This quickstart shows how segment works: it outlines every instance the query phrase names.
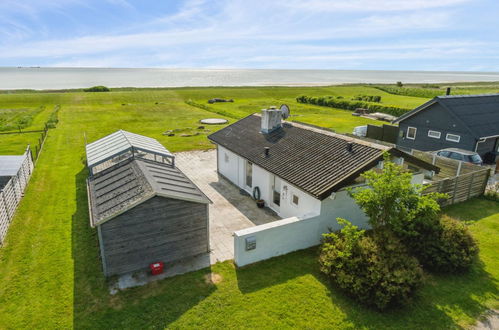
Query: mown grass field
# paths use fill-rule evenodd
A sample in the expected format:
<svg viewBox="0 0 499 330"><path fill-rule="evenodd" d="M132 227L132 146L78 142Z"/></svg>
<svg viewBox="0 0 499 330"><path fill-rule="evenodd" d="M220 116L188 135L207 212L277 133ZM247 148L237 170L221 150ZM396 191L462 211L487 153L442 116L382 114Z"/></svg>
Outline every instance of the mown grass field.
<svg viewBox="0 0 499 330"><path fill-rule="evenodd" d="M45 328L107 329L114 328L237 328L241 327L264 328L429 328L444 329L469 325L488 308L499 308L497 283L499 279L498 244L496 238L499 233L499 203L477 199L446 210L449 215L470 221L470 227L481 245L480 261L469 274L450 276L429 275L423 288L410 306L382 313L359 306L330 286L318 270L315 249L298 252L240 269L228 261L197 272L171 278L110 296L100 266L96 232L89 227L85 180L86 176L84 146L85 138L90 142L118 129L124 129L156 138L171 151L212 148L204 133L197 129L199 119L224 116L185 104L188 99L201 103L212 97L224 97L236 99L234 104L216 104L213 111L227 111L231 121L270 105L289 104L295 117L291 119L329 127L341 132L348 132L367 121L353 116L348 111L297 104L293 99L299 95L349 95L382 93L383 100L395 105L417 106L427 99L391 95L368 87L349 86L312 88L218 88L121 91L106 93L37 93L0 95L0 108L13 109L60 106L58 127L50 130L30 184L11 227L4 247L0 249L0 329ZM0 154L21 154L30 138L26 135L0 135ZM200 134L188 137L161 135L171 129ZM210 271L218 274L214 282L210 281ZM213 131L224 126L206 126ZM33 123L44 118L34 116Z"/></svg>

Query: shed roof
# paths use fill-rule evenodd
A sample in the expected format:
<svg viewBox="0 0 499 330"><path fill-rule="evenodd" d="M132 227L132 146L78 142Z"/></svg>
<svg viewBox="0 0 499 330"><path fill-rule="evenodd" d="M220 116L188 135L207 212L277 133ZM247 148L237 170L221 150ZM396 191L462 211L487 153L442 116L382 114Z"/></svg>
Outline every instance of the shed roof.
<svg viewBox="0 0 499 330"><path fill-rule="evenodd" d="M17 174L17 173L21 167L23 162L26 158L25 154L20 156L0 156L0 176L13 176Z"/></svg>
<svg viewBox="0 0 499 330"><path fill-rule="evenodd" d="M120 166L116 166L89 178L88 183L91 218L91 226L97 226L138 205L155 196L182 200L206 204L211 202L190 179L176 167L141 159L124 161Z"/></svg>
<svg viewBox="0 0 499 330"><path fill-rule="evenodd" d="M479 138L499 135L499 94L483 94L481 95L454 95L438 96L413 110L397 118L394 122L401 122L422 111L427 111L433 104L438 103L448 110L464 124L476 138Z"/></svg>
<svg viewBox="0 0 499 330"><path fill-rule="evenodd" d="M267 134L260 133L261 116L253 114L210 135L209 139L283 179L315 197L321 199L328 197L330 193L347 185L362 172L376 165L378 161L383 159L383 152L395 150L391 147L357 139L296 123L284 122L282 128ZM411 156L397 150L398 156L403 155L406 159L410 158L422 166L433 170L438 169ZM269 157L264 155L264 147L270 147ZM347 150L347 143L352 143L352 152Z"/></svg>
<svg viewBox="0 0 499 330"><path fill-rule="evenodd" d="M136 134L122 130L120 130L96 141L86 145L87 165L90 167L97 165L129 150L133 149L142 150L167 157L173 157L172 153L167 150L163 145L156 140L152 138Z"/></svg>

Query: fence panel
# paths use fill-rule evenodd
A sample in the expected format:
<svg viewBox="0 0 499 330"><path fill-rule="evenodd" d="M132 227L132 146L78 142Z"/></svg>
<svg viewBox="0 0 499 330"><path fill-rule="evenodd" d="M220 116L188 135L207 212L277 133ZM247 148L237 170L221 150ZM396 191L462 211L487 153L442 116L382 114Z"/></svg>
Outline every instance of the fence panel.
<svg viewBox="0 0 499 330"><path fill-rule="evenodd" d="M480 169L480 170L436 181L429 183L425 193L439 192L447 194L449 198L440 202L443 207L444 206L451 205L456 203L465 201L471 198L482 195L485 191L486 186L489 175L489 169Z"/></svg>
<svg viewBox="0 0 499 330"><path fill-rule="evenodd" d="M22 198L34 167L30 149L29 146L25 153L25 158L21 166L16 175L11 177L11 178L0 192L0 245L2 245L7 233L8 228L18 205Z"/></svg>

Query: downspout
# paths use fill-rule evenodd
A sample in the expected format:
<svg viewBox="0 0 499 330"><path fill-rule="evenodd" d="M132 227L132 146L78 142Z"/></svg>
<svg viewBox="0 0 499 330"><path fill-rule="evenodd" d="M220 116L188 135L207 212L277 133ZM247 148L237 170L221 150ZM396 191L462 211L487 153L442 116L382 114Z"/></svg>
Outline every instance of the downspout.
<svg viewBox="0 0 499 330"><path fill-rule="evenodd" d="M488 139L484 138L481 138L477 140L474 151L477 152L479 142L480 143L482 143L486 141Z"/></svg>

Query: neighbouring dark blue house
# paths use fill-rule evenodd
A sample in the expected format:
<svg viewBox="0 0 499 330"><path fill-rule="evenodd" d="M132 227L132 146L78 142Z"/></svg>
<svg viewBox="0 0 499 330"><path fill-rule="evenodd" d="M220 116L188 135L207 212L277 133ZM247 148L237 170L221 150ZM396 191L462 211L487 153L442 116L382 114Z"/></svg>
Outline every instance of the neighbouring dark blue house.
<svg viewBox="0 0 499 330"><path fill-rule="evenodd" d="M477 152L485 159L493 160L499 153L499 94L492 94L488 95L454 95L438 96L413 110L397 118L394 122L399 124L399 134L397 140L397 145L405 149L415 149L425 151L431 151L454 147Z"/></svg>

